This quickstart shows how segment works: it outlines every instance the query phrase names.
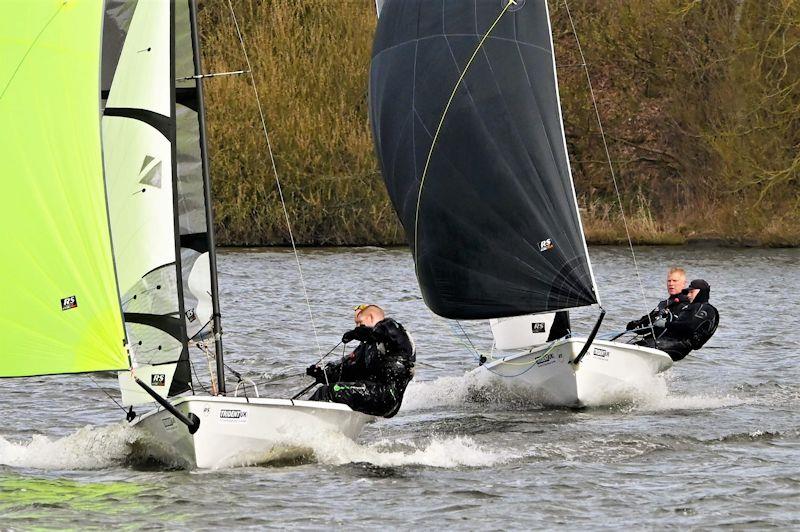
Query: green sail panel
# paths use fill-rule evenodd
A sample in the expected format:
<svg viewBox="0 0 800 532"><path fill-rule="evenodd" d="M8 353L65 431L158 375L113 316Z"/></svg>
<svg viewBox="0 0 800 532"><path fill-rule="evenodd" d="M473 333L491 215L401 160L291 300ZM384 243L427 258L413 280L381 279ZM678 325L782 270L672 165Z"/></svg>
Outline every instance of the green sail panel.
<svg viewBox="0 0 800 532"><path fill-rule="evenodd" d="M103 176L99 112L100 37L103 13L102 3L91 0L5 0L0 3L0 120L3 193L0 197L0 224L4 227L0 271L0 377L11 377L124 369L129 366L112 253Z"/></svg>

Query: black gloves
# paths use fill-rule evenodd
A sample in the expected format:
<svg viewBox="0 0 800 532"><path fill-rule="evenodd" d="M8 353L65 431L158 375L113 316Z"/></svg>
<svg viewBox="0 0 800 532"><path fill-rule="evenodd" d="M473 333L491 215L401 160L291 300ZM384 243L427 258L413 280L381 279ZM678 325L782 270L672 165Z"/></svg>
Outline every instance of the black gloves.
<svg viewBox="0 0 800 532"><path fill-rule="evenodd" d="M342 343L348 343L353 340L362 341L368 341L372 339L372 328L362 325L352 330L348 331L342 335Z"/></svg>
<svg viewBox="0 0 800 532"><path fill-rule="evenodd" d="M626 331L629 331L640 327L640 322L639 320L635 320L630 322L626 325Z"/></svg>
<svg viewBox="0 0 800 532"><path fill-rule="evenodd" d="M324 383L325 381L324 369L317 365L310 365L306 370L306 374L311 377L315 379L318 383Z"/></svg>

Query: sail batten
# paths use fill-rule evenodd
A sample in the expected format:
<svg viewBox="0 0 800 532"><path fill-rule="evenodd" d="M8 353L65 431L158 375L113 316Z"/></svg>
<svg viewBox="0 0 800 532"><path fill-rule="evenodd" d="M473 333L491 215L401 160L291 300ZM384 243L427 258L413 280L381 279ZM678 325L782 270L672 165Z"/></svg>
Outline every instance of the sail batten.
<svg viewBox="0 0 800 532"><path fill-rule="evenodd" d="M381 7L370 72L370 118L380 165L392 203L400 218L414 256L418 281L426 303L436 314L457 319L494 318L554 311L593 304L598 302L574 193L559 105L553 49L546 0L531 0L510 4L495 0L427 2L423 0L387 1Z"/></svg>

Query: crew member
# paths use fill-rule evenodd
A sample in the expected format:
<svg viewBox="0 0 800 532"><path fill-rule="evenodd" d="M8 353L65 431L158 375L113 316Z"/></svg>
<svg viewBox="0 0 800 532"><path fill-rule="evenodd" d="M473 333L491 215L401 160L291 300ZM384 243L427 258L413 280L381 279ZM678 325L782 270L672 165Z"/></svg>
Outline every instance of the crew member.
<svg viewBox="0 0 800 532"><path fill-rule="evenodd" d="M691 350L700 349L715 332L719 322L719 317L717 309L709 303L710 293L710 285L704 280L698 279L692 281L687 289L682 290L688 298L689 302L683 305L667 323L663 335L654 340L651 336L641 340L636 344L656 348L666 352L675 361L683 359Z"/></svg>
<svg viewBox="0 0 800 532"><path fill-rule="evenodd" d="M356 328L343 334L342 342L346 343L356 340L360 342L357 348L338 362L326 364L324 368L317 365L310 366L305 372L323 385L316 391L310 400L329 401L346 404L353 409L367 414L386 417L393 417L400 408L405 390L414 373L415 352L413 343L403 326L391 318L387 318L383 310L376 305L359 305L356 309L355 320Z"/></svg>
<svg viewBox="0 0 800 532"><path fill-rule="evenodd" d="M667 282L668 297L658 303L656 307L648 314L644 315L640 319L629 322L626 327L626 330L642 329L648 329L641 332L646 336L652 336L651 332L655 332L655 338L661 337L665 329L666 321L680 308L689 302L688 298L682 291L686 283L686 274L684 268L674 267L668 271ZM649 331L652 324L653 331Z"/></svg>

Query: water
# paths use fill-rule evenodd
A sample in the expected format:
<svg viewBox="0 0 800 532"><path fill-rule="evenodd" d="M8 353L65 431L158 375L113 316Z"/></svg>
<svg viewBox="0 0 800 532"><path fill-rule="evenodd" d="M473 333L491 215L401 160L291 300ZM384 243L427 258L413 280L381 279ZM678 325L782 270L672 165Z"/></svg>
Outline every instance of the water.
<svg viewBox="0 0 800 532"><path fill-rule="evenodd" d="M496 395L475 402L461 376L475 361L448 323L433 316L421 302L407 251L378 249L302 250L302 260L321 350L327 351L351 325L351 306L365 302L380 302L413 333L422 362L399 416L367 426L358 443L328 437L314 440L312 452L287 452L265 466L207 471L181 471L142 461L130 450L134 435L121 421L121 411L84 375L0 381L0 529L123 526L127 528L204 528L449 527L477 529L540 528L598 529L684 527L800 527L800 386L798 380L800 250L640 248L638 255L648 305L644 305L627 249L602 247L590 250L607 314L604 331L618 329L661 297L668 265L683 265L691 278L704 277L712 286L712 299L722 315L718 332L702 351L675 365L651 391L635 403L588 410L550 409ZM316 360L318 349L290 251L226 250L219 259L229 364L254 376L296 374ZM292 377L261 390L274 397L288 397L306 384L302 377ZM486 323L467 324L471 339L480 351L491 346ZM578 332L588 332L597 311L575 311L572 324ZM100 375L96 382L113 393L114 378Z"/></svg>

